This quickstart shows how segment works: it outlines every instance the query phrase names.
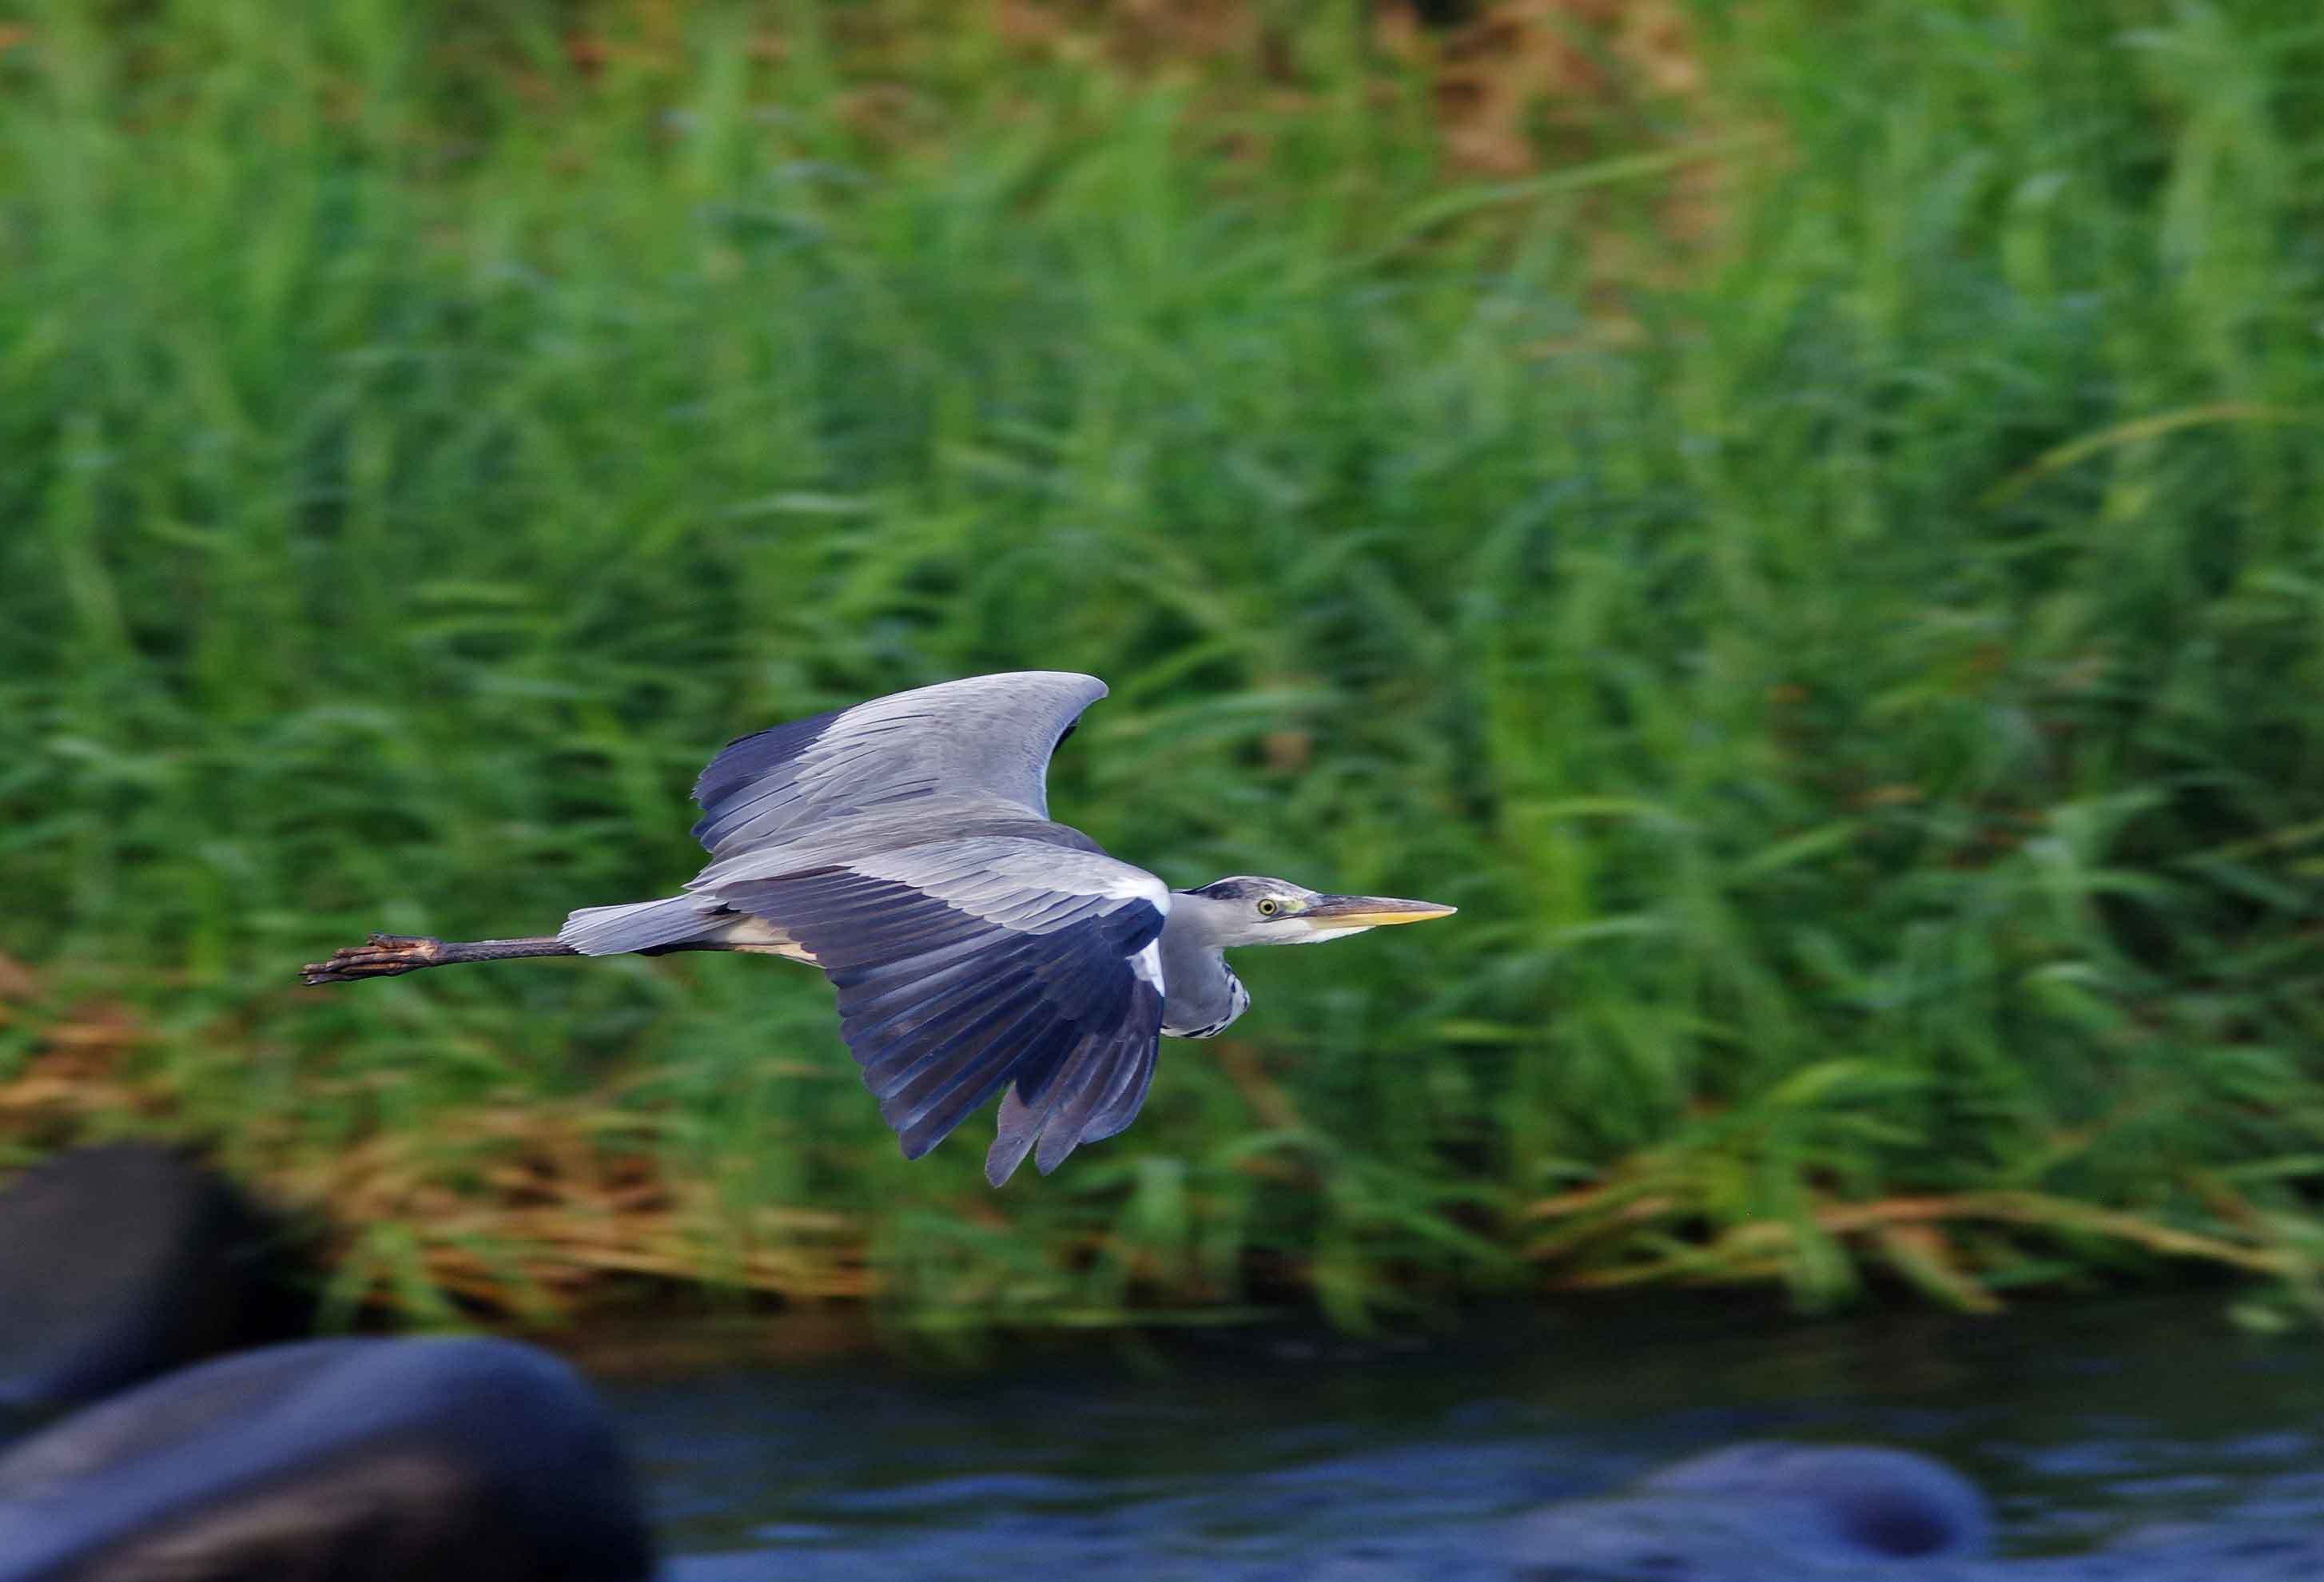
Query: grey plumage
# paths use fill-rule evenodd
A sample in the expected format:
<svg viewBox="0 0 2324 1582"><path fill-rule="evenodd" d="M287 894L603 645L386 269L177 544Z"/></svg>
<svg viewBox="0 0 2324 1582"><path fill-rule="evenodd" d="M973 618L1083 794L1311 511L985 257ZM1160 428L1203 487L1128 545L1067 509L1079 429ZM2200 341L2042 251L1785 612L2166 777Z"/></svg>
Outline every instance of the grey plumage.
<svg viewBox="0 0 2324 1582"><path fill-rule="evenodd" d="M1109 856L1084 833L1049 820L1045 776L1051 755L1105 685L1070 672L1018 672L939 684L774 728L732 742L706 768L695 789L703 814L694 830L712 860L678 897L574 911L556 939L462 944L381 937L306 970L313 983L516 954L600 954L714 948L782 955L818 966L836 989L843 1035L908 1157L930 1149L996 1093L1004 1094L987 1175L998 1186L1029 1153L1046 1174L1082 1144L1118 1134L1135 1118L1152 1081L1158 1035L1210 1036L1250 1003L1221 953L1228 945L1331 937L1451 911L1427 903L1323 896L1277 879L1236 878L1175 895L1154 875Z"/></svg>

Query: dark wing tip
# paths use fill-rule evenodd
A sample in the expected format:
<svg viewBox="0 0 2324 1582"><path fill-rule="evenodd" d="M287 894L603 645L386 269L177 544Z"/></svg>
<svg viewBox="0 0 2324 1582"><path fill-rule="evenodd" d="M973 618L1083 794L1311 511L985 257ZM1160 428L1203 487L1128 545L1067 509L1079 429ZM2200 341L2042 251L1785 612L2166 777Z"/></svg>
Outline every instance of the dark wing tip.
<svg viewBox="0 0 2324 1582"><path fill-rule="evenodd" d="M1140 981L1129 999L1127 1011L1115 1024L1087 1035L1071 1058L1029 1105L1020 1097L1021 1082L1012 1085L1003 1099L995 1141L987 1156L987 1179L996 1188L1006 1182L1031 1150L1040 1174L1051 1175L1081 1145L1116 1136L1131 1123L1148 1096L1156 1062L1161 1011L1161 995Z"/></svg>
<svg viewBox="0 0 2324 1582"><path fill-rule="evenodd" d="M999 1110L997 1136L988 1152L985 1174L991 1187L997 1189L1006 1184L1033 1146L1045 1110L1037 1111L1024 1102L1013 1083L1004 1095Z"/></svg>

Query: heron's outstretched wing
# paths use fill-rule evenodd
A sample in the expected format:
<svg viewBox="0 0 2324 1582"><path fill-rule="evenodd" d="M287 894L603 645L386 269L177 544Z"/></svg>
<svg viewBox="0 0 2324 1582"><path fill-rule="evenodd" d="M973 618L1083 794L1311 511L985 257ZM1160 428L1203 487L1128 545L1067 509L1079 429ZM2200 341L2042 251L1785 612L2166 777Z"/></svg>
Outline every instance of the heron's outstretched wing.
<svg viewBox="0 0 2324 1582"><path fill-rule="evenodd" d="M1158 941L1170 897L1159 878L1101 853L1024 836L975 835L937 840L776 877L742 878L705 888L724 906L761 917L802 944L836 987L844 1036L908 1158L922 1155L1004 1087L1015 1084L987 1170L996 1186L1031 1152L1046 1174L1083 1142L1114 1135L1134 1118L1151 1081L1164 998Z"/></svg>
<svg viewBox="0 0 2324 1582"><path fill-rule="evenodd" d="M918 688L744 737L728 745L704 770L694 793L705 814L693 832L715 857L725 858L777 842L803 826L939 797L954 818L980 810L992 815L1046 819L1046 770L1054 749L1087 706L1107 694L1103 682L1075 673L1032 671L987 675Z"/></svg>

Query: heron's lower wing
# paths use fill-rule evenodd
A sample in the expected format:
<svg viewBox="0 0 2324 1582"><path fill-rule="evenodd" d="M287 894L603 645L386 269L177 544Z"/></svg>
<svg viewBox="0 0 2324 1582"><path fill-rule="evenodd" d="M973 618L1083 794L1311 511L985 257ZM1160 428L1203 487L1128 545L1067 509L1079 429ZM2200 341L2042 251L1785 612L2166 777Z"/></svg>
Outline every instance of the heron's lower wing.
<svg viewBox="0 0 2324 1582"><path fill-rule="evenodd" d="M765 919L804 945L837 989L843 1035L908 1158L921 1155L1011 1082L1024 1108L987 1162L997 1185L1038 1141L1037 1162L1046 1173L1081 1143L1118 1133L1134 1118L1150 1081L1164 998L1157 940L1168 907L1168 890L1153 876L1102 855L1025 840L981 837L931 842L773 878L742 880L712 891L724 905Z"/></svg>

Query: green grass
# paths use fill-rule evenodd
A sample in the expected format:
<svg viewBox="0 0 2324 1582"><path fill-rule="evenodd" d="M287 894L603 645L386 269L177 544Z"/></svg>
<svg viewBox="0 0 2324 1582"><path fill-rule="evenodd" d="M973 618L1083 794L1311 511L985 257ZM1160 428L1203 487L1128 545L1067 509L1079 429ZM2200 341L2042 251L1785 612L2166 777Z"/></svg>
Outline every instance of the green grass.
<svg viewBox="0 0 2324 1582"><path fill-rule="evenodd" d="M338 1226L338 1296L441 1319L462 1294L543 1310L619 1269L795 1292L876 1291L908 1320L1074 1319L1312 1292L1351 1324L1399 1301L1547 1282L1765 1278L1822 1303L1895 1275L1958 1302L2029 1284L2163 1277L2204 1256L2308 1278L2324 1251L2324 29L2305 0L1783 0L1692 14L1712 93L1609 95L1533 179L1484 185L1449 168L1417 69L1369 59L1350 11L1289 13L1295 96L1223 66L1140 77L1013 45L978 13L932 6L623 7L69 4L33 4L0 69L0 941L44 986L0 1025L0 1095L73 1055L78 1005L125 1002L143 1027L74 1104L0 1107L14 1156L121 1130L193 1136ZM686 786L726 737L893 688L1013 666L1088 669L1114 686L1056 768L1057 814L1181 886L1241 870L1458 903L1457 923L1239 961L1257 1002L1231 1049L1173 1044L1138 1127L1048 1179L982 1187L983 1123L908 1166L858 1087L814 974L749 959L524 963L324 992L294 988L295 967L374 928L466 938L547 929L571 906L664 894L694 870ZM1672 194L1691 180L1715 223L1682 244ZM618 47L583 73L559 39L587 27Z"/></svg>

